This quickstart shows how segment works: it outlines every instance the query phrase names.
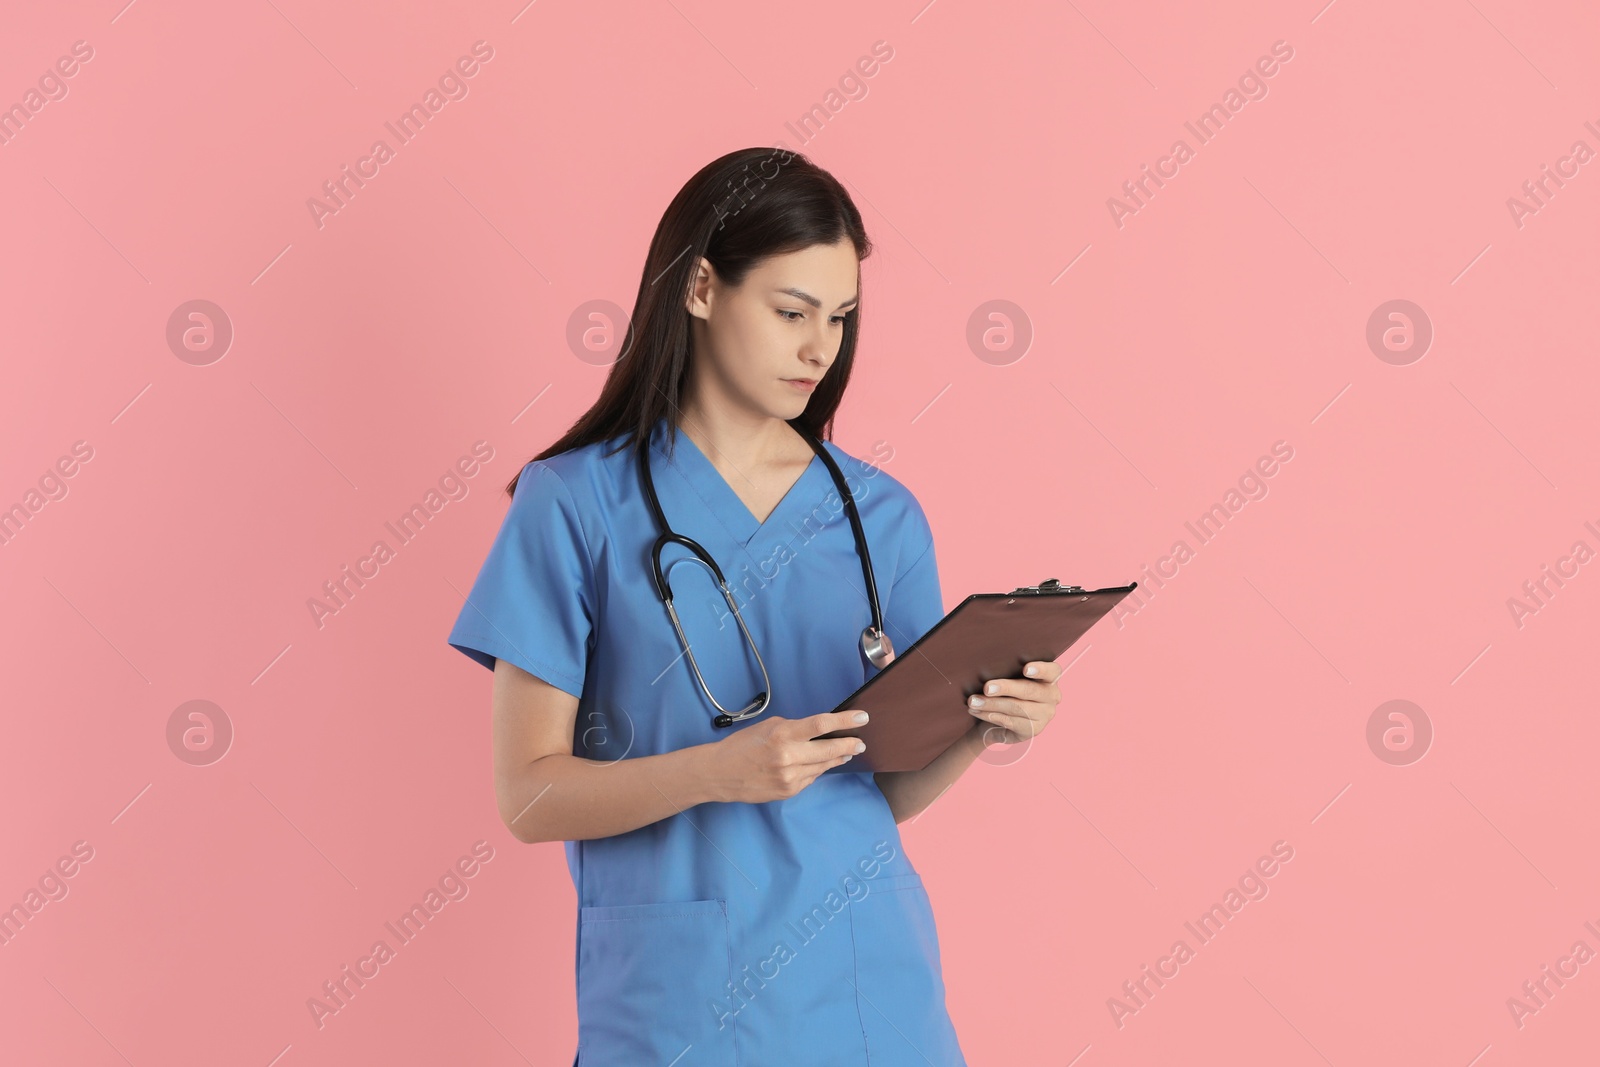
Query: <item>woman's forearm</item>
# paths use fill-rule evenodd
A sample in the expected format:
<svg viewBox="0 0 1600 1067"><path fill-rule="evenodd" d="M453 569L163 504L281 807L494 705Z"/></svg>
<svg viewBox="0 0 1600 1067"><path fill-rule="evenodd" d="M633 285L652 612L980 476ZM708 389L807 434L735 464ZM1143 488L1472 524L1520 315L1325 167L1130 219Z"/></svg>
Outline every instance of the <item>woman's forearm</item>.
<svg viewBox="0 0 1600 1067"><path fill-rule="evenodd" d="M972 728L924 768L914 771L876 772L874 778L889 804L895 822L899 823L914 817L927 807L967 770L986 746L982 736L989 723L979 720L974 723Z"/></svg>
<svg viewBox="0 0 1600 1067"><path fill-rule="evenodd" d="M502 815L514 836L525 842L581 840L613 836L645 826L702 803L717 801L704 761L709 745L698 745L656 755L607 761L592 760L558 752L531 762L507 782L500 800ZM990 724L980 721L925 768L915 771L877 772L873 777L887 800L896 823L907 821L925 809L971 766L985 746L981 734Z"/></svg>
<svg viewBox="0 0 1600 1067"><path fill-rule="evenodd" d="M698 745L655 755L606 761L592 760L558 752L530 762L507 782L500 800L502 816L515 837L527 843L592 839L621 834L658 821L713 799L700 763L707 745Z"/></svg>

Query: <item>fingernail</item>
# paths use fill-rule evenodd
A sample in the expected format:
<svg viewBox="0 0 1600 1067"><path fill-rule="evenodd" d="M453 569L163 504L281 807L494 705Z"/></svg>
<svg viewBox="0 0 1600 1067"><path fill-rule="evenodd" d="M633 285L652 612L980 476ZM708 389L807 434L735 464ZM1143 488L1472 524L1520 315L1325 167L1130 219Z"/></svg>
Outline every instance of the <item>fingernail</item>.
<svg viewBox="0 0 1600 1067"><path fill-rule="evenodd" d="M1030 677L1037 675L1037 668L1031 665L1025 668L1025 674Z"/></svg>
<svg viewBox="0 0 1600 1067"><path fill-rule="evenodd" d="M863 752L866 746L865 746L864 742L858 741L855 751L857 753Z"/></svg>
<svg viewBox="0 0 1600 1067"><path fill-rule="evenodd" d="M869 714L863 710L855 714L853 718L856 723L863 724L869 722Z"/></svg>
<svg viewBox="0 0 1600 1067"><path fill-rule="evenodd" d="M843 762L847 762L853 758L853 754L848 754L843 757Z"/></svg>
<svg viewBox="0 0 1600 1067"><path fill-rule="evenodd" d="M982 697L974 695L971 699L971 707L978 708L984 706L985 702Z"/></svg>
<svg viewBox="0 0 1600 1067"><path fill-rule="evenodd" d="M985 691L992 695L998 693L999 689L999 686L997 682L990 682L987 686Z"/></svg>

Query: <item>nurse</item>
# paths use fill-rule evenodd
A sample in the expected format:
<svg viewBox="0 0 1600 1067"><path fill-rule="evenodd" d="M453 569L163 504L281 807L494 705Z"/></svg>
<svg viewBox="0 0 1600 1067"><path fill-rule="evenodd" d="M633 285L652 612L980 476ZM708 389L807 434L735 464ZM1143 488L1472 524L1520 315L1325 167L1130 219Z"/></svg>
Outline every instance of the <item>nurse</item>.
<svg viewBox="0 0 1600 1067"><path fill-rule="evenodd" d="M575 969L579 1064L720 1067L804 1064L945 1067L965 1063L946 1004L937 933L928 893L896 830L940 795L989 744L1028 740L1049 724L1059 700L1057 663L1029 663L1023 677L994 681L969 733L922 771L872 774L851 769L860 740L818 736L857 724L856 711L828 712L879 669L863 651L862 632L875 623L867 581L845 504L813 439L836 463L855 499L888 642L905 650L944 615L931 528L914 495L889 474L826 441L852 369L860 318L859 263L871 250L858 212L839 182L798 154L763 148L734 152L707 165L680 190L660 222L649 251L626 344L593 407L511 481L508 511L448 641L493 672L494 781L500 816L521 842L563 841L578 903ZM656 584L651 551L662 531L642 487L643 461L671 531L700 545L720 569L726 586L679 541L666 543L661 558L682 638ZM742 718L718 727L719 708Z"/></svg>

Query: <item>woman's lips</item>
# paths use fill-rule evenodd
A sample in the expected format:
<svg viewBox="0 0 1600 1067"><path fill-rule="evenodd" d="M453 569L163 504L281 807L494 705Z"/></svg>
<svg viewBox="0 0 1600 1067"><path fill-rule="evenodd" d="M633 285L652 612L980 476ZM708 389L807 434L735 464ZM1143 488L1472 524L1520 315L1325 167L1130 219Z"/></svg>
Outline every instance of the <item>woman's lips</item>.
<svg viewBox="0 0 1600 1067"><path fill-rule="evenodd" d="M785 382L798 389L809 392L813 390L817 384L817 380L809 379L784 379Z"/></svg>

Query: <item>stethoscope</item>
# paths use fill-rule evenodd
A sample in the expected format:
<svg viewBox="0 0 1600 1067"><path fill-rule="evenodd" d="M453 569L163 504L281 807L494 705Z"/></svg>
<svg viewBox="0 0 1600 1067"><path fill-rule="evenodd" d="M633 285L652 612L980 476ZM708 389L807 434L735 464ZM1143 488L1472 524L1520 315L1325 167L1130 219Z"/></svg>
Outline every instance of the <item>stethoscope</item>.
<svg viewBox="0 0 1600 1067"><path fill-rule="evenodd" d="M713 717L713 726L722 728L761 714L770 703L770 679L763 661L717 563L703 547L690 538L673 532L660 506L651 475L648 437L635 446L644 492L661 533L651 549L655 583L699 686L720 714ZM764 689L738 713L729 713L711 693L701 673L675 610L669 581L661 566L661 551L669 543L681 544L694 554L676 562L696 561L711 570L760 668ZM818 440L792 422L790 423L825 463L842 498L852 529L871 607L872 623L861 632L861 648L868 661L881 670L894 659L894 648L883 627L883 621L866 539L855 501L836 462Z"/></svg>

